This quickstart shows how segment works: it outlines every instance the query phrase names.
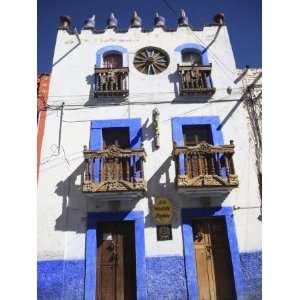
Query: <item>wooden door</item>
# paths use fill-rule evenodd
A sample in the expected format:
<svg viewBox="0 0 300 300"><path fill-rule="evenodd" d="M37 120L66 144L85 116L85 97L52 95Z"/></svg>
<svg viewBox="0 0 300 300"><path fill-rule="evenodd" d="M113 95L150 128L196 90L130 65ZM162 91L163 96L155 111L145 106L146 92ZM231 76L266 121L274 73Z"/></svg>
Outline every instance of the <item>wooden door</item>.
<svg viewBox="0 0 300 300"><path fill-rule="evenodd" d="M193 221L193 226L194 242L196 263L198 287L199 289L199 300L232 300L236 299L234 285L232 268L227 235L224 217L216 217L214 218L203 218Z"/></svg>
<svg viewBox="0 0 300 300"><path fill-rule="evenodd" d="M104 180L123 180L130 181L130 158L120 157L113 157L111 158L107 158L103 159L102 178ZM126 149L130 148L129 127L118 127L114 128L102 128L103 141L103 145L104 149L108 148L112 146L115 146L122 149Z"/></svg>
<svg viewBox="0 0 300 300"><path fill-rule="evenodd" d="M134 228L134 222L106 222L104 223L99 223L97 229L97 265L96 296L97 300L136 300L136 278L135 255Z"/></svg>
<svg viewBox="0 0 300 300"><path fill-rule="evenodd" d="M196 177L200 175L213 174L214 172L214 168L213 163L211 157L205 155L201 155L200 153L195 152L190 154L186 154L185 159L185 167L187 176L190 178ZM206 142L212 145L212 138L211 129L210 125L183 125L184 146L195 146L202 142Z"/></svg>
<svg viewBox="0 0 300 300"><path fill-rule="evenodd" d="M103 62L104 68L121 68L122 66L122 55L112 53L114 54L109 54L104 57Z"/></svg>
<svg viewBox="0 0 300 300"><path fill-rule="evenodd" d="M201 56L197 53L192 51L186 51L182 53L182 63L183 65L192 66L192 65L201 66L202 64L202 60Z"/></svg>

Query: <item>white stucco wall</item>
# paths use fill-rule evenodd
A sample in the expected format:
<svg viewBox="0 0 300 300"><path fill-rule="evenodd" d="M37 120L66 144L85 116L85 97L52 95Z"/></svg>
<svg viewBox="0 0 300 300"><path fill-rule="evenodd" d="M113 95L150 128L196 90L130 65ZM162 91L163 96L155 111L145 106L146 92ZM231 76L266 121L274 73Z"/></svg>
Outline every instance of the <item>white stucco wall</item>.
<svg viewBox="0 0 300 300"><path fill-rule="evenodd" d="M85 30L80 33L81 44L70 51L77 43L76 37L63 30L59 30L53 59L54 65L52 70L48 104L53 107L65 102L61 132L61 149L58 155L60 120L60 111L48 110L42 149L41 163L38 187L38 247L39 259L84 258L86 218L87 211L143 210L145 215L146 256L163 255L182 255L183 251L180 212L181 207L199 207L208 203L202 199L187 199L177 193L173 185L168 189L164 188L166 172L160 173L160 168L170 157L172 150L172 141L171 118L175 117L204 116L219 116L221 121L225 120L222 132L226 145L232 138L236 146L234 158L236 172L239 176L240 186L232 191L222 202L222 206L257 207L260 203L253 151L250 144L246 121L246 110L236 101L241 98L240 88L233 83L237 76L233 54L226 27L222 26L217 37L208 50L208 58L212 65L212 79L217 91L208 102L174 103L175 94L178 84L174 86L174 74L181 59L180 54L174 51L176 47L184 43L197 43L206 46L213 40L218 26L204 27L203 31L192 31L188 28L178 28L176 32L166 32L159 28L147 33L143 32L139 29L131 29L126 33L117 33L112 30L107 30L103 33L96 34L89 30ZM143 124L147 129L152 121L152 112L155 107L160 111L160 136L161 146L159 150L152 150L152 139L145 139L144 144L147 155L145 166L145 180L159 180L161 185L159 194L167 196L172 202L174 207L173 230L173 237L171 241L157 242L155 224L149 214L148 197L138 201L112 202L104 202L98 199L90 199L81 193L80 176L80 166L83 161L83 145L89 145L90 120L141 118ZM128 49L129 65L129 84L130 94L127 102L116 105L105 105L99 100L93 100L90 82L96 60L96 50L109 45L118 45ZM259 208L235 210L234 214L240 252L256 250L261 248L261 223L257 218L260 213ZM155 46L163 49L170 55L170 66L159 75L150 76L139 73L132 64L135 52L144 46ZM171 182L174 183L175 171L174 161L166 169ZM229 87L233 88L231 95L225 90ZM210 204L212 207L217 199L211 198ZM94 107L83 106L87 103Z"/></svg>

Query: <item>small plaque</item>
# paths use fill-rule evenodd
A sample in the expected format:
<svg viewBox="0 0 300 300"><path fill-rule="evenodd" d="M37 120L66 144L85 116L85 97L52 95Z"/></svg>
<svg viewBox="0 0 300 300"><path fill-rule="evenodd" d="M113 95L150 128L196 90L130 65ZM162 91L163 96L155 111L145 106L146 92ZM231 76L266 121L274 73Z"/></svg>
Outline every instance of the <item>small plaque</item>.
<svg viewBox="0 0 300 300"><path fill-rule="evenodd" d="M169 224L173 221L172 220L173 210L171 201L168 198L164 197L157 197L155 200L155 202L152 208L152 215L154 219L157 223L162 225Z"/></svg>
<svg viewBox="0 0 300 300"><path fill-rule="evenodd" d="M172 228L170 224L166 225L157 225L157 240L160 241L168 240L172 240Z"/></svg>

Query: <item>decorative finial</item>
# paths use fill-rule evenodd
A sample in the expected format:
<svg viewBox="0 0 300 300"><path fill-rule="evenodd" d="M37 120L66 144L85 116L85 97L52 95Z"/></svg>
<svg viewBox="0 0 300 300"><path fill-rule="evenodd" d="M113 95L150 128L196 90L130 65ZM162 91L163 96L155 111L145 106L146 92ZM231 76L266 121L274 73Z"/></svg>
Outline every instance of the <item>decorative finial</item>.
<svg viewBox="0 0 300 300"><path fill-rule="evenodd" d="M136 28L141 27L142 23L142 20L138 15L136 11L134 11L134 14L131 20L131 26L132 28Z"/></svg>
<svg viewBox="0 0 300 300"><path fill-rule="evenodd" d="M215 15L213 19L215 23L220 25L224 24L224 13L219 13Z"/></svg>
<svg viewBox="0 0 300 300"><path fill-rule="evenodd" d="M60 16L60 28L64 29L68 29L71 23L71 18L68 16Z"/></svg>
<svg viewBox="0 0 300 300"><path fill-rule="evenodd" d="M107 28L117 28L118 26L118 20L115 18L114 13L111 13L109 19L107 21Z"/></svg>
<svg viewBox="0 0 300 300"><path fill-rule="evenodd" d="M163 16L159 16L158 12L156 12L156 15L154 21L154 26L157 27L165 27L165 18Z"/></svg>
<svg viewBox="0 0 300 300"><path fill-rule="evenodd" d="M85 21L84 28L85 29L91 29L95 28L95 15L92 16L92 17Z"/></svg>
<svg viewBox="0 0 300 300"><path fill-rule="evenodd" d="M181 26L189 26L188 17L187 17L185 12L182 8L181 10L181 15L178 20L178 25Z"/></svg>

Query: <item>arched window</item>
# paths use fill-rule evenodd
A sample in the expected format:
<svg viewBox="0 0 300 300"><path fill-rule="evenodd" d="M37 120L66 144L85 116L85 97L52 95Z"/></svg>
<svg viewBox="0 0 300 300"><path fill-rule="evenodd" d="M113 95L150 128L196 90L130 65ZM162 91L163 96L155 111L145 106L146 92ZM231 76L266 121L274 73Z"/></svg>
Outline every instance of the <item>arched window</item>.
<svg viewBox="0 0 300 300"><path fill-rule="evenodd" d="M123 62L122 55L118 53L111 53L104 55L103 58L103 67L106 68L121 68L123 66Z"/></svg>
<svg viewBox="0 0 300 300"><path fill-rule="evenodd" d="M182 52L182 64L185 65L193 65L198 66L202 65L202 60L201 55L197 52L193 50L185 50L183 51Z"/></svg>

